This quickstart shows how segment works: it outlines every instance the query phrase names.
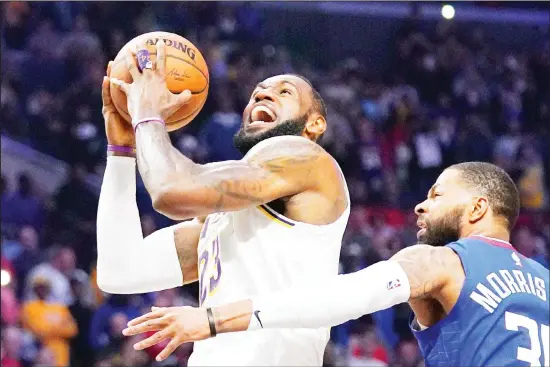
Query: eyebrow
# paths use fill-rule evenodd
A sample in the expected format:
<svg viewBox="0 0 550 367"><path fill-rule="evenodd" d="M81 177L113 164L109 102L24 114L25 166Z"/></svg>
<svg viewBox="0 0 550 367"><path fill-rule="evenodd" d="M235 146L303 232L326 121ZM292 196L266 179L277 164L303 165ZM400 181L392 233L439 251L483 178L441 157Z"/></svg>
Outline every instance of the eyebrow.
<svg viewBox="0 0 550 367"><path fill-rule="evenodd" d="M430 189L428 193L428 197L432 195L430 194L434 194L432 193L438 188L439 184L434 184Z"/></svg>
<svg viewBox="0 0 550 367"><path fill-rule="evenodd" d="M281 83L285 84L289 84L293 86L294 88L298 89L298 87L293 83L289 81L285 80L284 79ZM265 89L266 87L266 85L261 82L259 83L258 83L254 89L260 88Z"/></svg>

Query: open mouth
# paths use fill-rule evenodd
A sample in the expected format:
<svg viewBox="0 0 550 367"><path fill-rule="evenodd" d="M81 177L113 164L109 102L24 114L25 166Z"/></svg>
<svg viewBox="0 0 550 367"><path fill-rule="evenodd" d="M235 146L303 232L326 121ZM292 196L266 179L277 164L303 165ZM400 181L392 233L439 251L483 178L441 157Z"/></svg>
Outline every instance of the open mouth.
<svg viewBox="0 0 550 367"><path fill-rule="evenodd" d="M252 109L250 117L250 124L267 123L271 123L275 121L276 120L276 116L274 112L267 107L265 106L257 106Z"/></svg>
<svg viewBox="0 0 550 367"><path fill-rule="evenodd" d="M427 231L427 227L426 223L419 221L418 220L417 225L420 229L417 233L417 238L419 238L423 236Z"/></svg>

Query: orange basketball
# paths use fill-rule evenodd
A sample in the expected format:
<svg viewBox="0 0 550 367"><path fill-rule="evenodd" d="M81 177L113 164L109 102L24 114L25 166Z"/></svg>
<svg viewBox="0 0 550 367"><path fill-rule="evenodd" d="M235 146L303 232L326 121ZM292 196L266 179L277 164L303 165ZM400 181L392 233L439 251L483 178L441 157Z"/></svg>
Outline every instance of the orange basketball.
<svg viewBox="0 0 550 367"><path fill-rule="evenodd" d="M186 125L200 112L207 98L209 86L209 72L204 58L197 48L188 40L176 34L165 32L150 32L136 37L126 44L123 48L129 47L135 56L137 50L137 46L146 42L147 49L151 55L151 61L156 61L156 43L159 38L165 41L166 48L166 81L168 89L174 93L179 93L188 88L192 94L191 100L168 118L166 122L168 131L174 131ZM127 69L122 49L116 57L111 66L111 77L130 83L134 80ZM117 88L111 88L111 94L114 105L122 116L130 122L131 118L127 110L127 99L125 93Z"/></svg>

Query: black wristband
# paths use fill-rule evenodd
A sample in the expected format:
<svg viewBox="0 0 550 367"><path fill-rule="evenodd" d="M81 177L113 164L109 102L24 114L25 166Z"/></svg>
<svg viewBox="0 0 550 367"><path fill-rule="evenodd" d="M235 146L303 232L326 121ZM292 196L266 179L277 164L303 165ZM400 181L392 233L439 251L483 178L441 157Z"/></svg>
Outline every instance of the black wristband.
<svg viewBox="0 0 550 367"><path fill-rule="evenodd" d="M210 329L211 337L215 337L217 334L216 329L215 322L212 310L211 308L207 308L206 310L209 324Z"/></svg>

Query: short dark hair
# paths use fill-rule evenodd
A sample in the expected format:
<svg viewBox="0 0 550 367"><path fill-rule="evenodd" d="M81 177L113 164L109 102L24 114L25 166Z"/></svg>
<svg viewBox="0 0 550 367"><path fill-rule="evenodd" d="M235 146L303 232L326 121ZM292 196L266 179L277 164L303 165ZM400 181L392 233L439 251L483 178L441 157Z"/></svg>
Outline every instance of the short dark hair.
<svg viewBox="0 0 550 367"><path fill-rule="evenodd" d="M466 162L453 165L447 168L460 171L462 177L466 184L479 191L479 193L487 198L494 213L506 220L508 229L511 231L518 217L520 208L520 201L519 192L514 182L508 174L501 168L493 164L482 162Z"/></svg>
<svg viewBox="0 0 550 367"><path fill-rule="evenodd" d="M310 80L303 76L298 74L288 74L290 75L301 79L307 83L311 88L311 92L313 100L313 104L312 109L314 112L319 113L322 117L326 119L327 116L326 105L323 99L320 94L315 88L311 82Z"/></svg>

